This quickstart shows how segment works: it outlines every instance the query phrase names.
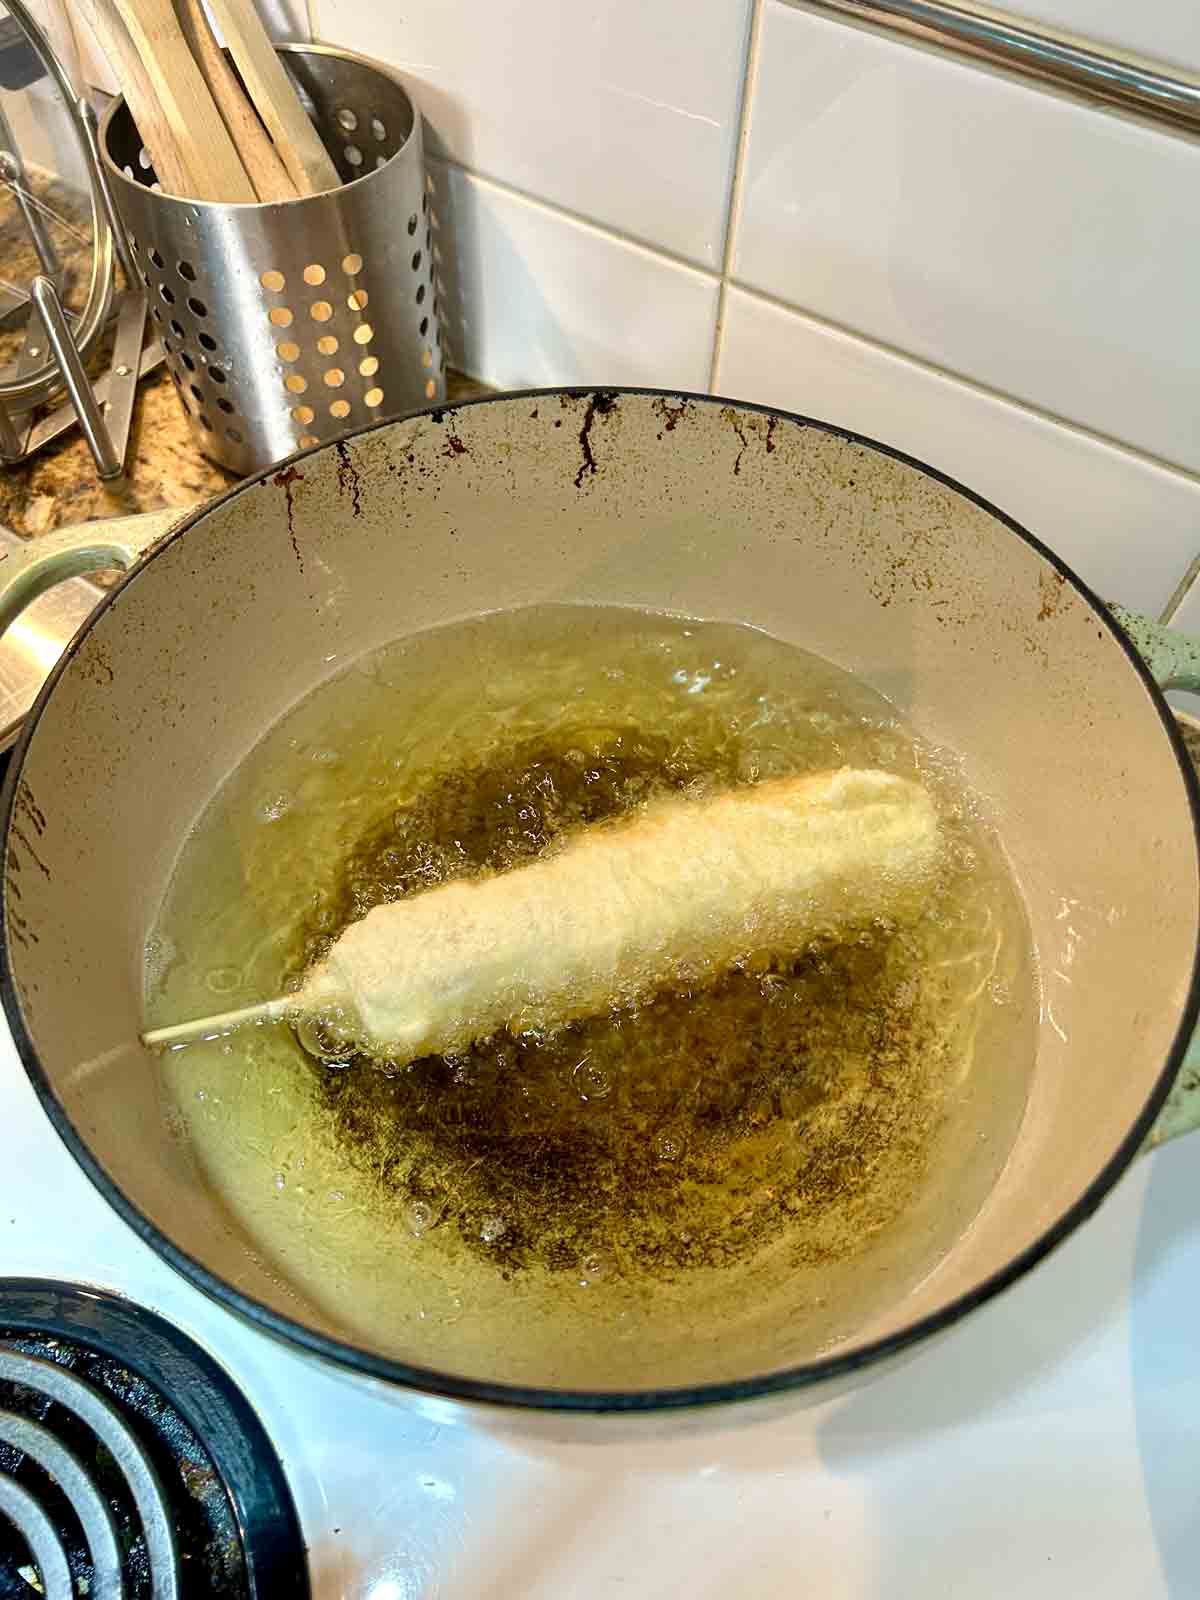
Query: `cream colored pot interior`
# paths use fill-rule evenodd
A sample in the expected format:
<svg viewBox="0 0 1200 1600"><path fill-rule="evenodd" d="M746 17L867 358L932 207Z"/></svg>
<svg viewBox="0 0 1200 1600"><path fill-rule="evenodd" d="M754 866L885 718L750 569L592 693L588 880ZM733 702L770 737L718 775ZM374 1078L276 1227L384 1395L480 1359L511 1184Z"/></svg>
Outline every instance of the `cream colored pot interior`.
<svg viewBox="0 0 1200 1600"><path fill-rule="evenodd" d="M143 940L187 830L225 775L287 707L348 660L398 635L482 611L543 601L629 604L755 624L864 676L928 734L963 753L976 786L993 799L1028 904L1046 983L1031 1101L1013 1155L982 1214L939 1269L856 1335L856 1343L909 1326L987 1281L1080 1202L1142 1113L1168 1057L1186 999L1197 936L1197 851L1182 775L1146 688L1116 638L1045 558L986 509L910 464L821 429L695 400L557 395L506 399L398 423L322 451L216 505L132 578L83 640L42 711L26 755L8 851L5 902L13 977L29 1035L52 1092L104 1175L179 1251L249 1298L322 1334L357 1342L352 1318L336 1297L301 1292L218 1205L163 1115L161 1061L140 1050ZM376 1353L473 1380L608 1387L604 1339L555 1359L522 1353L517 1329L469 1328L448 1348L436 1328ZM764 1331L749 1344L681 1326L646 1356L644 1386L754 1377L786 1366L794 1355L786 1327Z"/></svg>

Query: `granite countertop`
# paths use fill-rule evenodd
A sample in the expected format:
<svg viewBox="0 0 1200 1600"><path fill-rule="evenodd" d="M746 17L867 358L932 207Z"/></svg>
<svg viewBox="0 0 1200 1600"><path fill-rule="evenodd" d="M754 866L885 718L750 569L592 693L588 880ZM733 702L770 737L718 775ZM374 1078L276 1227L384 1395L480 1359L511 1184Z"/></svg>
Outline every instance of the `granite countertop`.
<svg viewBox="0 0 1200 1600"><path fill-rule="evenodd" d="M77 428L68 432L28 460L14 467L0 467L0 523L17 534L29 538L75 523L184 505L215 495L238 479L201 457L165 367L161 367L140 382L134 411L125 479L107 486L98 480L88 448ZM454 403L488 391L484 386L451 371L447 380L447 400Z"/></svg>

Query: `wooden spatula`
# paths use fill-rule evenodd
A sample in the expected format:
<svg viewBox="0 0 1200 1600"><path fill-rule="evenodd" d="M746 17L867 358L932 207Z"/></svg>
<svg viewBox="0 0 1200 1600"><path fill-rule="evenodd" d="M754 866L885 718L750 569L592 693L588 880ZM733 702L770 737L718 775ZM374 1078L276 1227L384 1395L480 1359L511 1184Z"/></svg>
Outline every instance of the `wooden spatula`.
<svg viewBox="0 0 1200 1600"><path fill-rule="evenodd" d="M203 74L260 201L272 202L296 199L298 192L269 136L260 121L212 31L202 0L175 0L176 9L193 56Z"/></svg>
<svg viewBox="0 0 1200 1600"><path fill-rule="evenodd" d="M190 50L170 0L96 0L98 9L115 8L142 63L161 112L161 119L181 154L190 179L189 197L228 203L253 203L257 196L223 120Z"/></svg>
<svg viewBox="0 0 1200 1600"><path fill-rule="evenodd" d="M271 42L251 0L210 0L214 20L220 28L249 96L300 194L323 193L339 186L341 180Z"/></svg>
<svg viewBox="0 0 1200 1600"><path fill-rule="evenodd" d="M164 192L176 196L193 195L196 181L163 116L141 58L121 20L107 0L76 0L85 20L89 24L117 79L145 149Z"/></svg>

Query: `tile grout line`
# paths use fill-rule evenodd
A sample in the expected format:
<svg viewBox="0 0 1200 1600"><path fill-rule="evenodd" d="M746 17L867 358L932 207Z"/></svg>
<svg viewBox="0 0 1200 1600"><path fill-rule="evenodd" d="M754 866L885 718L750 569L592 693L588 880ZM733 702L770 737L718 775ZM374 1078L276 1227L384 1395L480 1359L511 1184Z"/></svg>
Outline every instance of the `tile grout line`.
<svg viewBox="0 0 1200 1600"><path fill-rule="evenodd" d="M738 126L726 219L717 307L714 322L708 386L710 392L715 391L720 356L723 342L726 307L741 209L752 103L758 75L759 49L765 0L751 0L753 6L748 34L738 113Z"/></svg>
<svg viewBox="0 0 1200 1600"><path fill-rule="evenodd" d="M1170 625L1179 609L1195 586L1200 573L1200 554L1197 554L1190 563L1157 620L1164 625Z"/></svg>
<svg viewBox="0 0 1200 1600"><path fill-rule="evenodd" d="M312 42L318 41L320 37L319 31L317 10L318 6L318 0L305 0L305 6L310 38Z"/></svg>
<svg viewBox="0 0 1200 1600"><path fill-rule="evenodd" d="M527 205L538 208L578 226L677 266L713 282L717 281L718 269L700 265L686 256L570 208L451 158L431 154L426 151L426 165L455 170Z"/></svg>
<svg viewBox="0 0 1200 1600"><path fill-rule="evenodd" d="M1116 451L1200 488L1200 471L1163 458L1138 446L1041 407L1036 404L879 339L858 328L837 321L730 276L727 286L752 299L849 339L933 375L1023 412L1055 427L1067 430L1104 448Z"/></svg>

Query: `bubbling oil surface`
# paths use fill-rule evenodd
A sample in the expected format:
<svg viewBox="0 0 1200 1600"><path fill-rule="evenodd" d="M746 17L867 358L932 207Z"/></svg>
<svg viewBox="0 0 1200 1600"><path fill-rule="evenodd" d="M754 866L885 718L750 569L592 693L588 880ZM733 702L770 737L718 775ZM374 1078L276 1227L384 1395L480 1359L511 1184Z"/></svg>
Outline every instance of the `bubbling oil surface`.
<svg viewBox="0 0 1200 1600"><path fill-rule="evenodd" d="M147 1009L151 1024L249 1004L282 991L370 908L472 873L520 868L565 834L675 792L694 797L769 777L846 766L878 767L923 782L935 796L947 841L944 867L914 928L877 922L696 988L686 974L648 1002L541 1035L495 1035L459 1055L394 1066L321 1053L320 1030L257 1029L173 1052L164 1072L176 1127L253 1251L329 1330L404 1360L499 1380L595 1388L699 1382L801 1360L849 1335L934 1266L978 1211L1016 1136L1033 1058L1034 974L1027 920L1003 855L952 755L924 743L870 687L818 658L750 629L609 608L543 607L492 615L395 642L329 681L274 727L214 798L187 842L147 949Z"/></svg>

